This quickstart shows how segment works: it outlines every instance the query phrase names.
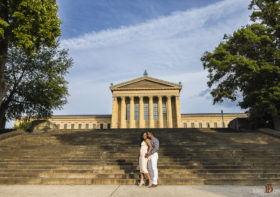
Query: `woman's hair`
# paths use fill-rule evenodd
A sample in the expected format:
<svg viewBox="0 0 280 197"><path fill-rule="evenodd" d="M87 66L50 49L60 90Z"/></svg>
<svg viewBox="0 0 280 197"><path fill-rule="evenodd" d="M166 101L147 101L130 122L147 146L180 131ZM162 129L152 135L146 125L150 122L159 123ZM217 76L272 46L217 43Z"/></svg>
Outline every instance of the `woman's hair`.
<svg viewBox="0 0 280 197"><path fill-rule="evenodd" d="M139 146L141 146L141 144L144 139L143 140L143 135L146 133L147 135L147 132L143 132L142 131L140 138Z"/></svg>

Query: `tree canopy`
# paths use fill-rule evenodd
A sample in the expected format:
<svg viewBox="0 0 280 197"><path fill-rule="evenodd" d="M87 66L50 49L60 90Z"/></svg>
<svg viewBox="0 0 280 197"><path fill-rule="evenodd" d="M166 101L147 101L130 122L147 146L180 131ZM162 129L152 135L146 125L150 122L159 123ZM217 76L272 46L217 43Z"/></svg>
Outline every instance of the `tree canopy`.
<svg viewBox="0 0 280 197"><path fill-rule="evenodd" d="M6 120L10 120L24 116L28 118L43 118L50 117L54 109L60 109L67 101L68 90L67 89L67 83L64 76L66 75L70 66L72 66L72 59L68 57L68 51L64 49L59 49L59 43L51 47L41 46L41 48L35 51L32 56L28 54L23 50L14 46L9 47L5 75L5 79L11 85L0 107L0 128L4 128Z"/></svg>
<svg viewBox="0 0 280 197"><path fill-rule="evenodd" d="M19 48L25 51L25 53L32 54L42 45L47 46L54 46L56 43L56 38L61 35L60 26L61 22L59 19L57 14L58 8L56 4L56 0L1 0L0 3L0 106L3 97L8 89L8 84L9 83L5 82L4 75L5 67L7 58L8 48L10 44Z"/></svg>
<svg viewBox="0 0 280 197"><path fill-rule="evenodd" d="M268 120L271 123L274 118L280 115L280 0L252 0L248 8L252 10L251 18L252 24L240 28L231 35L225 35L222 42L217 46L213 52L206 51L201 59L203 63L204 69L208 69L208 86L212 88L211 93L213 97L213 103L223 102L226 98L232 101L238 101L239 106L246 110L251 121L258 127L266 125Z"/></svg>

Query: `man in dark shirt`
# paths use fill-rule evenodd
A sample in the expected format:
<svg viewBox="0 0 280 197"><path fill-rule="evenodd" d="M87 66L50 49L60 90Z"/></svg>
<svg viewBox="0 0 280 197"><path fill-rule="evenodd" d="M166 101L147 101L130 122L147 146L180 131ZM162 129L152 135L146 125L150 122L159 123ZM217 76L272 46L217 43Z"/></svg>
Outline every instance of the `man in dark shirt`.
<svg viewBox="0 0 280 197"><path fill-rule="evenodd" d="M146 158L148 158L148 165L150 172L150 173L153 183L151 187L157 187L158 174L157 163L158 159L159 141L156 137L154 137L153 133L149 131L148 133L148 137L150 140L151 141L152 149L150 153L146 153Z"/></svg>

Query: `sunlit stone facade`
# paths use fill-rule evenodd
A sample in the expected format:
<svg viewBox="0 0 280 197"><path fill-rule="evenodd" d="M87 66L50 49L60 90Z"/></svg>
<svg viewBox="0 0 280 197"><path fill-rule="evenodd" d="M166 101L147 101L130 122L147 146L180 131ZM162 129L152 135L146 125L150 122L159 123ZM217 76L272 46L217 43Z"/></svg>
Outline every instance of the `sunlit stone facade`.
<svg viewBox="0 0 280 197"><path fill-rule="evenodd" d="M144 75L144 76L122 83L109 86L112 93L112 115L62 115L54 116L48 120L59 129L102 129L147 128L219 128L228 127L228 124L233 120L237 118L245 118L247 114L239 113L227 113L223 114L219 113L205 113L181 114L180 99L180 92L182 88L182 85L161 80ZM15 124L20 123L17 120Z"/></svg>

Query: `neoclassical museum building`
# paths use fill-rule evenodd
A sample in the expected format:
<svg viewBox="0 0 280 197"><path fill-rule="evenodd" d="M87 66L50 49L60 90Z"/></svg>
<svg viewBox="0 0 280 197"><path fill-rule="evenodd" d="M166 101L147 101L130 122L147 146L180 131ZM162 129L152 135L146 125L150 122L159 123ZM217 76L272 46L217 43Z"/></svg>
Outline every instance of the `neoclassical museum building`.
<svg viewBox="0 0 280 197"><path fill-rule="evenodd" d="M229 123L234 119L248 117L243 113L203 113L181 114L180 103L180 92L182 88L182 84L173 83L150 77L146 73L143 76L138 78L115 85L111 84L110 89L112 93L112 115L56 115L47 120L60 129L90 129L141 128L217 128L228 127Z"/></svg>

